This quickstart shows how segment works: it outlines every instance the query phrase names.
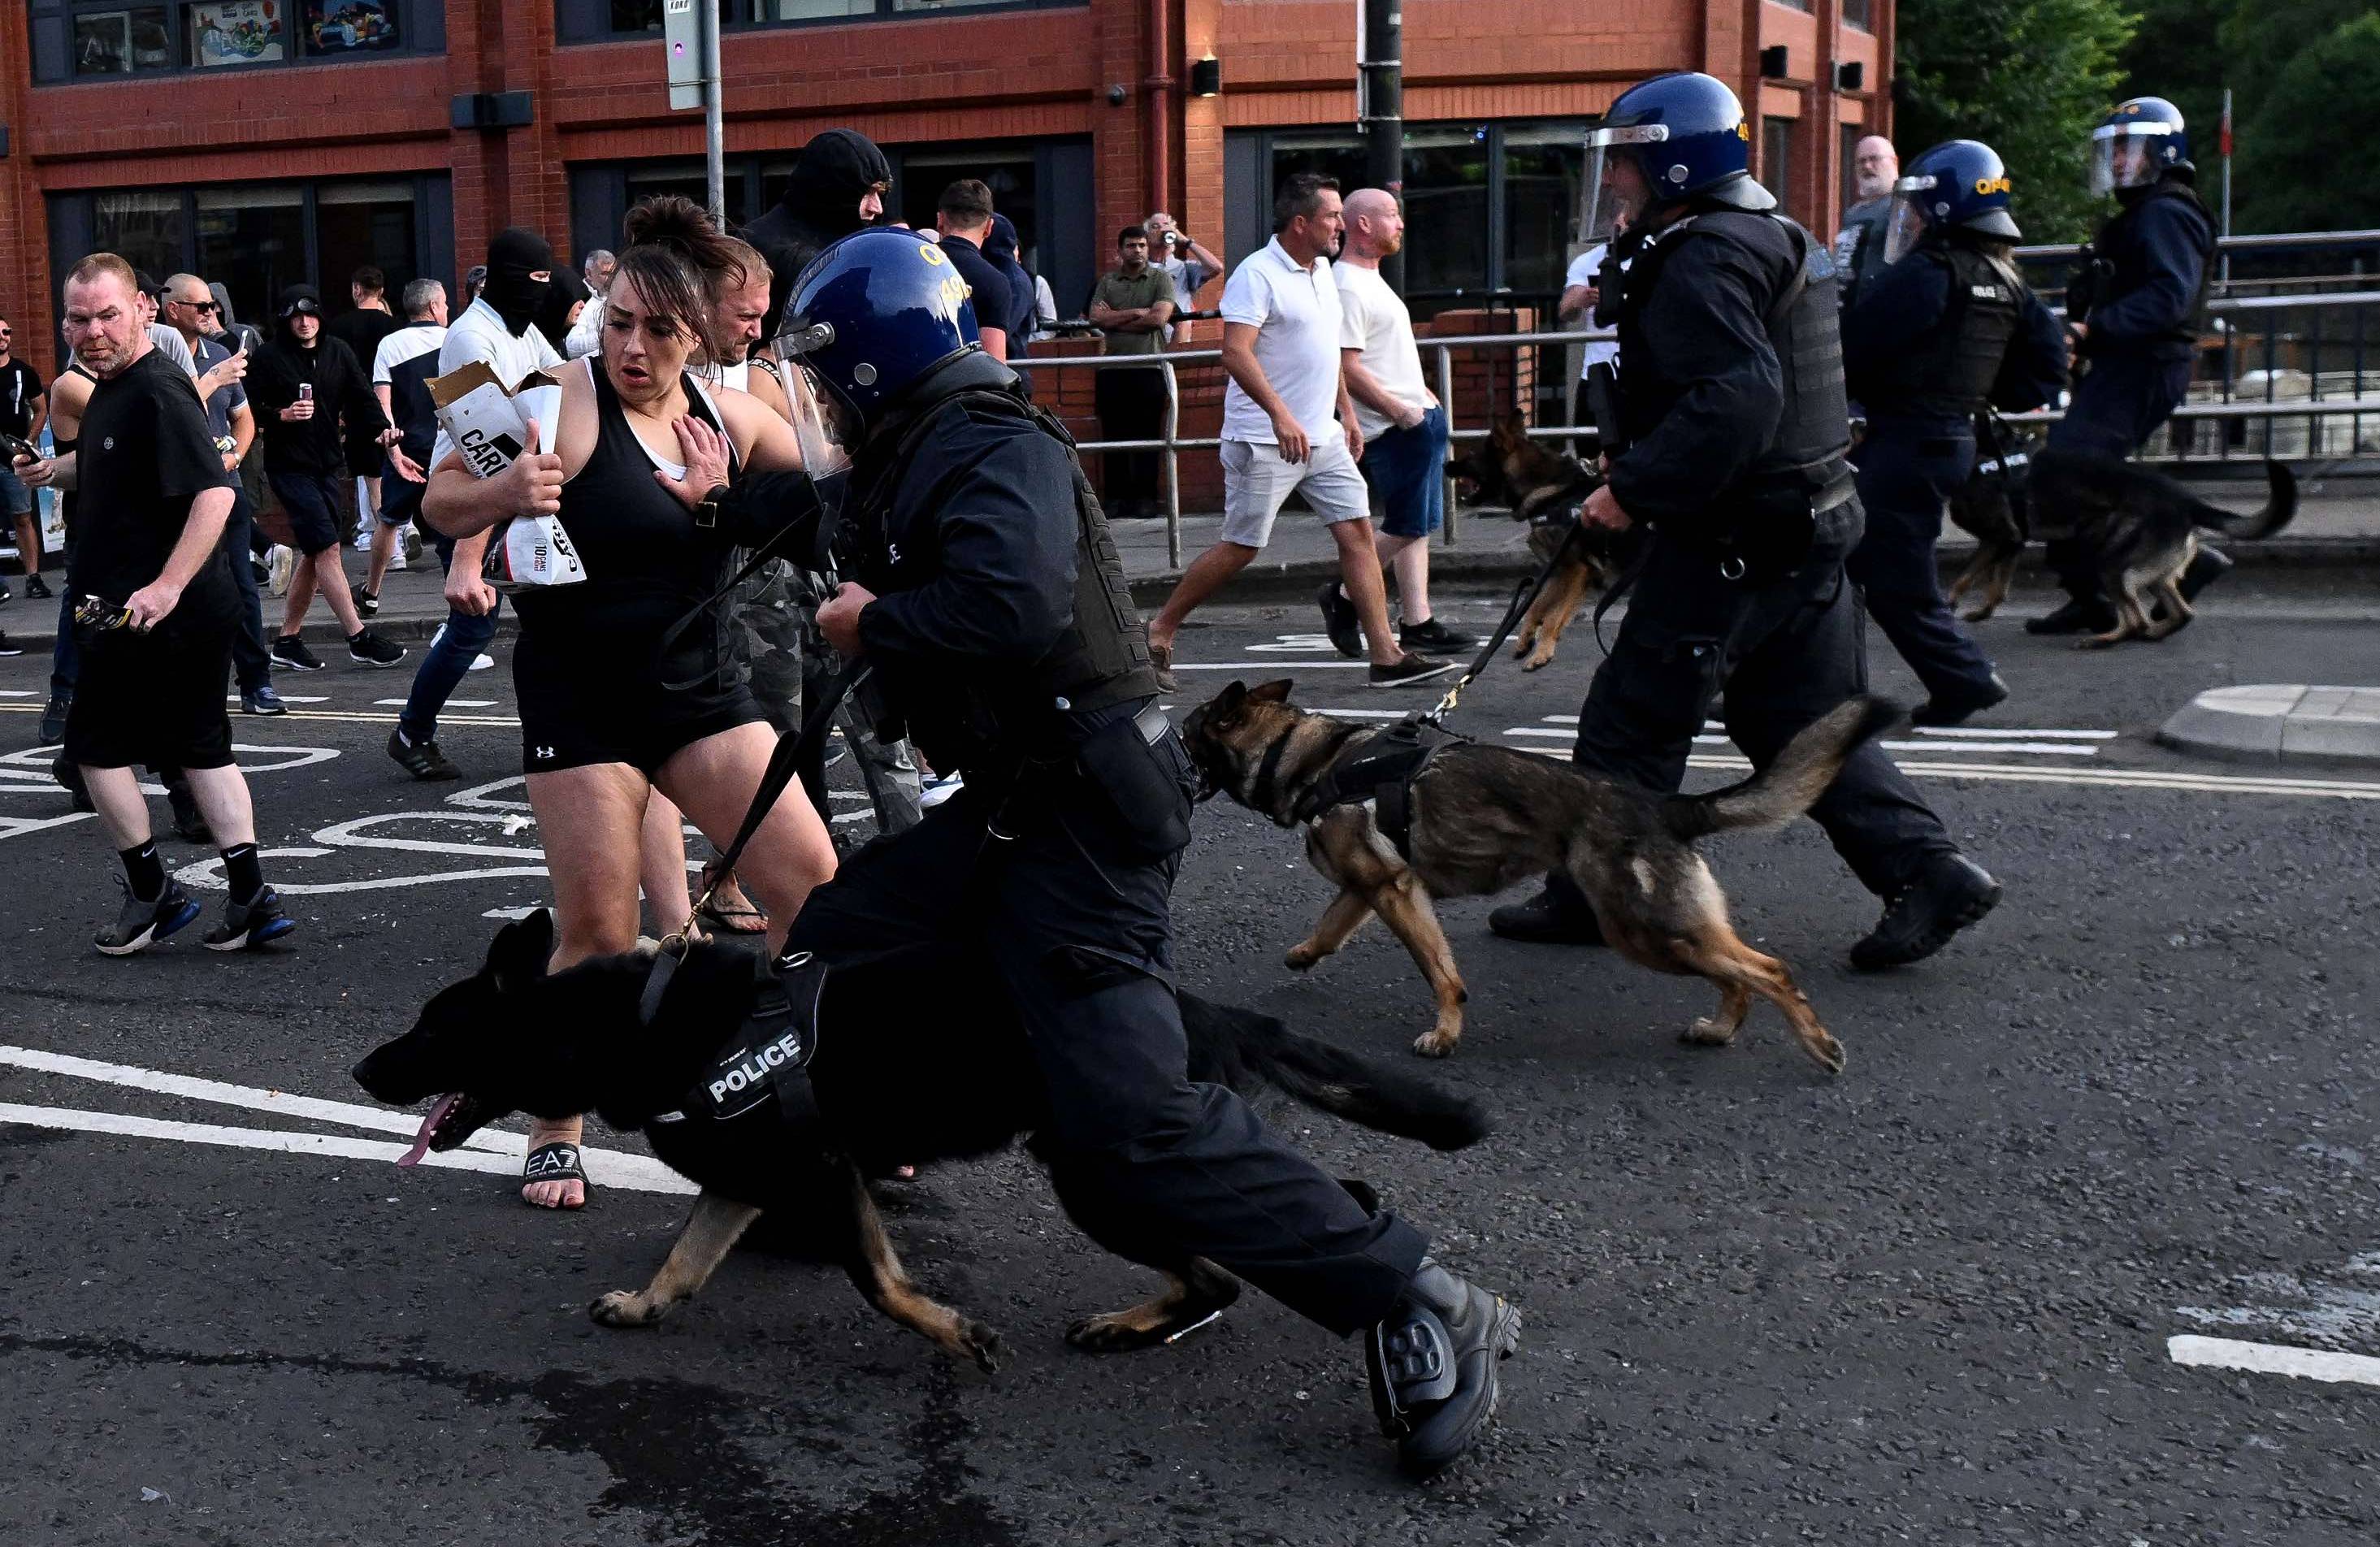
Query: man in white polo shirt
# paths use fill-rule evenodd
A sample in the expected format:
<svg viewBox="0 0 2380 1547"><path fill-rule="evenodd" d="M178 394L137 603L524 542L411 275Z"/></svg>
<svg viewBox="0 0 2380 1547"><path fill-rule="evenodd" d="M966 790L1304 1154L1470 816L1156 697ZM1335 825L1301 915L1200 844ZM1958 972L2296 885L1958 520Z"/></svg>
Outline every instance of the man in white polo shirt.
<svg viewBox="0 0 2380 1547"><path fill-rule="evenodd" d="M1301 173L1284 181L1275 203L1275 237L1231 275L1224 293L1222 361L1228 375L1220 453L1225 486L1224 517L1218 542L1193 562L1147 632L1161 686L1178 692L1171 667L1174 635L1187 616L1247 565L1264 547L1281 504L1296 490L1325 522L1335 541L1347 599L1360 622L1372 686L1394 686L1432 677L1454 668L1403 650L1390 626L1365 483L1356 466L1362 438L1341 367L1342 305L1327 257L1337 246L1344 222L1336 179Z"/></svg>

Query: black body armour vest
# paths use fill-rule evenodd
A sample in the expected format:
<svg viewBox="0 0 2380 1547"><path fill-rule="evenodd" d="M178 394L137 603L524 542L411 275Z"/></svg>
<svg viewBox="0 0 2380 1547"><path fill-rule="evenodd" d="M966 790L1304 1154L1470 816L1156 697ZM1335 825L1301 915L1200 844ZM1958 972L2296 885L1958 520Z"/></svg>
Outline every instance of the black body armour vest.
<svg viewBox="0 0 2380 1547"><path fill-rule="evenodd" d="M1075 440L1050 412L997 388L969 388L939 399L899 432L877 476L869 479L855 511L859 529L880 542L899 483L898 471L907 466L943 412L951 405L1015 417L1066 446L1076 516L1075 575L1071 622L1050 652L1023 673L1002 671L997 695L973 694L959 714L973 753L1046 730L1050 710L1091 711L1155 695L1160 692L1143 622L1132 598L1121 557L1101 508L1074 450ZM921 738L931 738L939 715L929 706L896 701L895 707L913 717ZM1015 709L1026 707L1036 723L1019 724ZM953 683L943 683L938 694L946 707Z"/></svg>
<svg viewBox="0 0 2380 1547"><path fill-rule="evenodd" d="M1961 423L1970 421L1985 405L2022 319L2025 285L2009 266L1967 245L1954 241L1923 249L1909 260L1940 262L1949 268L1948 303L1934 327L1897 355L1862 395L1871 417L1881 421L1897 418Z"/></svg>
<svg viewBox="0 0 2380 1547"><path fill-rule="evenodd" d="M2110 304L2151 283L2150 254L2135 232L2142 212L2157 199L2186 199L2202 216L2204 234L2200 243L2201 274L2195 296L2178 322L2144 342L2194 347L2206 324L2205 305L2213 277L2216 224L2192 186L2169 177L2158 182L2103 225L2087 248L2082 263L2087 272L2094 258L2106 266L2089 285L2091 308Z"/></svg>
<svg viewBox="0 0 2380 1547"><path fill-rule="evenodd" d="M1621 414L1632 441L1649 432L1675 398L1653 371L1627 363L1659 359L1659 349L1642 332L1642 305L1657 284L1670 255L1688 240L1729 241L1755 255L1779 275L1779 286L1762 321L1780 369L1782 404L1778 424L1766 448L1750 462L1734 492L1751 499L1771 492L1815 493L1835 481L1849 446L1849 411L1840 329L1838 275L1830 249L1789 218L1772 213L1718 210L1691 215L1654 234L1629 264L1620 315Z"/></svg>

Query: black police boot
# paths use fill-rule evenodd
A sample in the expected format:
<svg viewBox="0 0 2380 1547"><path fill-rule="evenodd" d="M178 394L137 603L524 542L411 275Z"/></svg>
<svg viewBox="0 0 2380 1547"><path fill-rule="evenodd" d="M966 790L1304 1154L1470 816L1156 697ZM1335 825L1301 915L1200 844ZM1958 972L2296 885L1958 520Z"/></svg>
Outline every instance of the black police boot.
<svg viewBox="0 0 2380 1547"><path fill-rule="evenodd" d="M1980 922L2000 900L2003 888L1989 874L1961 853L1937 859L1917 880L1892 895L1876 927L1851 948L1850 961L1856 970L1872 971L1915 962L1939 950L1960 930Z"/></svg>
<svg viewBox="0 0 2380 1547"><path fill-rule="evenodd" d="M1933 696L1910 712L1912 725L1940 727L1954 726L2005 701L2011 692L1998 673L1993 673L1983 689L1955 697Z"/></svg>
<svg viewBox="0 0 2380 1547"><path fill-rule="evenodd" d="M1558 895L1549 885L1524 901L1501 906L1490 912L1489 925L1492 933L1501 937L1530 943L1602 946L1605 942L1593 912L1577 900Z"/></svg>
<svg viewBox="0 0 2380 1547"><path fill-rule="evenodd" d="M2204 589L2236 567L2235 562L2218 550L2203 544L2186 568L2179 582L2179 588L2185 601L2194 600Z"/></svg>
<svg viewBox="0 0 2380 1547"><path fill-rule="evenodd" d="M1366 1362L1376 1412L1384 1434L1397 1440L1400 1466L1414 1477L1427 1477L1444 1468L1470 1448L1497 1408L1500 1363L1520 1347L1520 1312L1502 1299L1465 1282L1426 1257L1391 1311L1366 1338Z"/></svg>
<svg viewBox="0 0 2380 1547"><path fill-rule="evenodd" d="M2074 598L2050 614L2025 622L2024 628L2028 634L2037 635L2064 635L2089 633L2107 633L2115 627L2117 619L2111 605L2095 596L2086 598Z"/></svg>

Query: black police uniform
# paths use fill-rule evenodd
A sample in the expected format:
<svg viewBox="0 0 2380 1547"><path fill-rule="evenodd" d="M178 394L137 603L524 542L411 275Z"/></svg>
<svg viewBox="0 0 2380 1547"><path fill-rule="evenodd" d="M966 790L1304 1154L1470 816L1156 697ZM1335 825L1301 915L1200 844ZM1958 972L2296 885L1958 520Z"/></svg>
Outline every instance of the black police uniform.
<svg viewBox="0 0 2380 1547"><path fill-rule="evenodd" d="M889 702L938 769L964 771L965 789L906 832L869 843L805 902L787 944L835 961L891 953L926 938L981 941L1018 1009L1050 1097L1054 1127L1038 1137L1068 1209L1105 1249L1153 1266L1205 1256L1342 1335L1387 1318L1424 1259L1424 1237L1390 1214L1369 1213L1336 1182L1268 1131L1236 1094L1187 1081L1185 1038L1173 996L1170 897L1197 780L1184 747L1159 710L1145 635L1096 500L1082 498L1070 447L1025 407L1007 368L972 352L925 380L860 453L852 475L844 573L879 596L860 615L859 635Z"/></svg>
<svg viewBox="0 0 2380 1547"><path fill-rule="evenodd" d="M1946 502L1971 476L1974 456L1973 417L1985 403L2018 410L2040 406L2064 383L2063 342L2057 320L2009 263L1981 250L1963 232L1936 235L1869 282L1841 324L1850 392L1865 406L1869 428L1854 456L1867 530L1846 566L1879 627L1919 676L1937 707L1971 706L2000 696L1990 660L1952 613L1941 591L1936 551Z"/></svg>
<svg viewBox="0 0 2380 1547"><path fill-rule="evenodd" d="M1861 538L1862 512L1844 455L1849 437L1832 261L1827 248L1789 221L1768 214L1714 208L1655 231L1629 260L1619 295L1620 409L1629 446L1609 466L1609 487L1621 508L1653 533L1625 619L1583 704L1573 761L1598 773L1664 792L1677 790L1712 701L1724 694L1723 721L1755 767L1767 767L1793 734L1868 684L1861 607L1842 563ZM1886 897L1908 888L1956 846L1907 779L1872 742L1857 750L1811 812L1864 886ZM1585 906L1566 875L1548 878L1554 903Z"/></svg>
<svg viewBox="0 0 2380 1547"><path fill-rule="evenodd" d="M2216 222L2189 182L2170 174L2134 197L2098 232L2069 296L2069 315L2088 324L2079 353L2090 367L2078 381L2064 417L2049 431L2048 449L2125 458L2140 449L2187 395L2216 240ZM2099 596L2095 557L2070 538L2047 542L2044 557L2070 595L2082 601Z"/></svg>

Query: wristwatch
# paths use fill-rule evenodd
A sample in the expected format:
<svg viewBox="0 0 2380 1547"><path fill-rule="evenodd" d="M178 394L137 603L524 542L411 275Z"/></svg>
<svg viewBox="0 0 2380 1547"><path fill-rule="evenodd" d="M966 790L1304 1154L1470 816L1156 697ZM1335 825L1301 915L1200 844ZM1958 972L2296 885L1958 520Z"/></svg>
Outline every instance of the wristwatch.
<svg viewBox="0 0 2380 1547"><path fill-rule="evenodd" d="M729 486L722 483L713 487L693 511L693 519L698 527L710 528L717 526L720 503L730 494Z"/></svg>

